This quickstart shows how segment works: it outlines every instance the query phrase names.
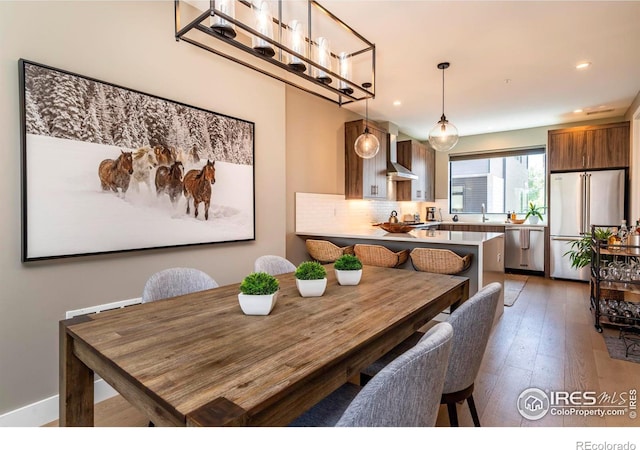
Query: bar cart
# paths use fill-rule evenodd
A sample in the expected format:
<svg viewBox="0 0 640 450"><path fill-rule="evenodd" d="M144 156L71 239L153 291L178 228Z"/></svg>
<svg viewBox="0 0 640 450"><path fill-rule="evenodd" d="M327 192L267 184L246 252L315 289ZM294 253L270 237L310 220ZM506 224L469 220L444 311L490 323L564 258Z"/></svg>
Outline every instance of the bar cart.
<svg viewBox="0 0 640 450"><path fill-rule="evenodd" d="M620 329L620 337L624 340L627 352L632 348L636 348L640 331L640 236L634 236L623 243L597 239L598 229L611 229L615 227L591 225L591 265L590 294L591 309L594 313L594 324L597 331L602 333L602 326L612 326Z"/></svg>

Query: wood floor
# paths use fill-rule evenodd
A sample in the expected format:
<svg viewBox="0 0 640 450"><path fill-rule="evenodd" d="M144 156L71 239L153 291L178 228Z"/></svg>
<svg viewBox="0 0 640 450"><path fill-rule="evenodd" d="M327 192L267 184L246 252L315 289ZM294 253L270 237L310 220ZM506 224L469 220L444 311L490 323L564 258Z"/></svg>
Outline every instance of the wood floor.
<svg viewBox="0 0 640 450"><path fill-rule="evenodd" d="M599 394L605 392L611 394L634 389L640 390L640 364L610 358L604 343L603 336L595 331L588 305L588 285L577 282L550 280L539 277L530 277L514 306L505 307L505 312L493 332L475 386L474 398L482 426L489 427L592 427L609 427L640 426L640 417L634 420L627 417L607 417L553 416L549 414L537 422L523 419L516 408L516 399L525 388L532 387L553 391L593 391ZM147 427L148 420L119 396L96 405L96 426L113 427ZM466 403L458 406L460 426L473 426ZM446 408L441 406L437 426L449 426ZM56 421L47 426L58 426ZM605 333L615 331L605 329Z"/></svg>

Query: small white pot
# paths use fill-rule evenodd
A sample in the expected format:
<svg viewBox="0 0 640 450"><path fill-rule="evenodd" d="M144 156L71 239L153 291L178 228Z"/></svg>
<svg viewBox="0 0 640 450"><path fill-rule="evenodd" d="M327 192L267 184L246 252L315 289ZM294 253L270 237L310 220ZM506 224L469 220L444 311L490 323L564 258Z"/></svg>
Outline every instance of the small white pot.
<svg viewBox="0 0 640 450"><path fill-rule="evenodd" d="M358 270L335 270L337 280L340 285L358 285L360 281L362 274L362 269Z"/></svg>
<svg viewBox="0 0 640 450"><path fill-rule="evenodd" d="M242 310L245 315L268 315L273 309L277 301L278 291L270 295L249 295L241 293L238 294L239 303Z"/></svg>
<svg viewBox="0 0 640 450"><path fill-rule="evenodd" d="M536 216L530 216L529 219L529 223L534 225L538 223L539 222L539 218Z"/></svg>
<svg viewBox="0 0 640 450"><path fill-rule="evenodd" d="M326 276L325 278L318 280L300 280L296 278L296 285L302 297L315 297L322 296L326 288L327 282Z"/></svg>

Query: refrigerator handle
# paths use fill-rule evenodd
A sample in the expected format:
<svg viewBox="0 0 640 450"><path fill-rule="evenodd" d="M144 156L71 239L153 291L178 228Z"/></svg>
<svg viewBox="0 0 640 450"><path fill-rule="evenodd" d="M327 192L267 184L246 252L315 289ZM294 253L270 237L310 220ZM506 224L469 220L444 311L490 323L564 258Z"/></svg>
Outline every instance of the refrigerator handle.
<svg viewBox="0 0 640 450"><path fill-rule="evenodd" d="M580 228L579 232L581 235L584 234L585 214L585 178L586 174L580 174Z"/></svg>
<svg viewBox="0 0 640 450"><path fill-rule="evenodd" d="M591 182L591 174L586 174L585 201L585 207L586 211L585 218L585 232L589 233L590 231L591 220L590 217L590 203L591 185L590 180Z"/></svg>

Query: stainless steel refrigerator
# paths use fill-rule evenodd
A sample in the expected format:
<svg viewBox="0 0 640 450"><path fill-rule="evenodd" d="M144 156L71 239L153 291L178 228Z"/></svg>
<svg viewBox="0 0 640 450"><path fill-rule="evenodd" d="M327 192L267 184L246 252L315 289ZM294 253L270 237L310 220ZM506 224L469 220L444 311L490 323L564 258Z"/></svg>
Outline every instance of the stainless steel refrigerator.
<svg viewBox="0 0 640 450"><path fill-rule="evenodd" d="M589 267L578 269L572 269L569 256L563 256L570 248L570 242L580 238L582 234L590 232L591 225L618 225L625 217L625 204L626 176L625 169L595 171L554 173L550 174L550 203L549 207L550 233L550 277L555 278L589 280Z"/></svg>

